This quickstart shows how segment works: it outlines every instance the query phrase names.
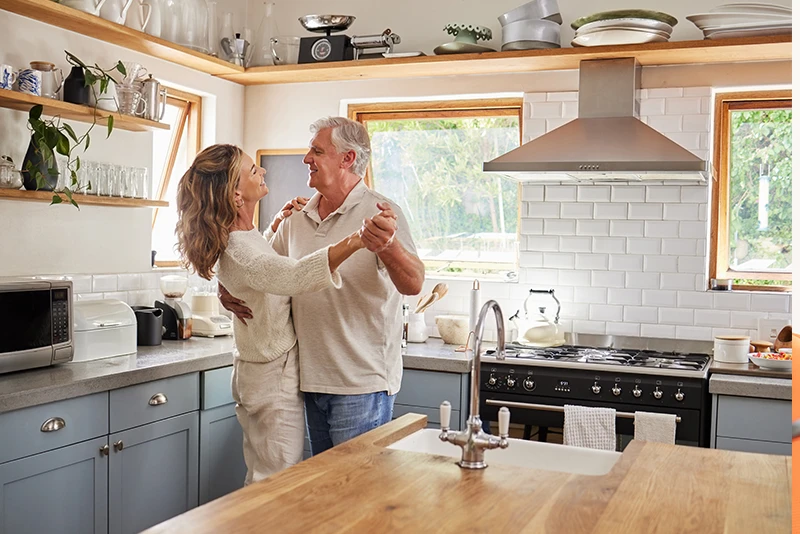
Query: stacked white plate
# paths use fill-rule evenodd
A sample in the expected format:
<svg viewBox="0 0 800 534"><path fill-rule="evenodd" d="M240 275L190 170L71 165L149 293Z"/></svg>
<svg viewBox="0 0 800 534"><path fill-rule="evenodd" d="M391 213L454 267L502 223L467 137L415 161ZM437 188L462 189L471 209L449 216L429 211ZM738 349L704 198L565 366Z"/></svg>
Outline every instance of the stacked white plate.
<svg viewBox="0 0 800 534"><path fill-rule="evenodd" d="M771 4L751 3L732 3L718 6L705 13L690 15L685 17L702 31L706 39L716 39L791 34L792 24L791 18L792 14L791 7Z"/></svg>
<svg viewBox="0 0 800 534"><path fill-rule="evenodd" d="M651 19L641 18L618 18L620 19L601 20L585 24L579 27L571 44L575 46L594 46L636 44L655 42L666 42L670 38L673 28L670 24Z"/></svg>

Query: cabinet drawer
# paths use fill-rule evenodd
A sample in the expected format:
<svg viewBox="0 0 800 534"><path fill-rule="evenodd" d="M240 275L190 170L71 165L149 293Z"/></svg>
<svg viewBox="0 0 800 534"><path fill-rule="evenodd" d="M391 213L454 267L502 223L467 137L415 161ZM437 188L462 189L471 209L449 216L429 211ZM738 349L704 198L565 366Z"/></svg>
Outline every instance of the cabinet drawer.
<svg viewBox="0 0 800 534"><path fill-rule="evenodd" d="M199 409L199 373L193 373L136 385L116 390L110 391L110 432L116 432L178 415Z"/></svg>
<svg viewBox="0 0 800 534"><path fill-rule="evenodd" d="M720 395L718 400L717 421L717 436L733 438L738 438L785 443L791 443L791 401Z"/></svg>
<svg viewBox="0 0 800 534"><path fill-rule="evenodd" d="M0 414L0 463L28 456L72 444L107 434L109 429L108 408L108 392L104 392L17 410ZM47 432L42 430L44 423L52 419L65 423L62 428Z"/></svg>
<svg viewBox="0 0 800 534"><path fill-rule="evenodd" d="M437 408L445 400L449 401L454 411L461 410L461 374L404 369L401 388L397 395L395 402L399 404Z"/></svg>
<svg viewBox="0 0 800 534"><path fill-rule="evenodd" d="M791 444L787 443L779 443L766 441L752 440L718 437L716 444L717 449L765 454L782 455L792 455Z"/></svg>
<svg viewBox="0 0 800 534"><path fill-rule="evenodd" d="M221 368L203 372L201 378L201 409L205 410L214 408L229 404L234 403L231 388L231 378L233 370L233 365Z"/></svg>

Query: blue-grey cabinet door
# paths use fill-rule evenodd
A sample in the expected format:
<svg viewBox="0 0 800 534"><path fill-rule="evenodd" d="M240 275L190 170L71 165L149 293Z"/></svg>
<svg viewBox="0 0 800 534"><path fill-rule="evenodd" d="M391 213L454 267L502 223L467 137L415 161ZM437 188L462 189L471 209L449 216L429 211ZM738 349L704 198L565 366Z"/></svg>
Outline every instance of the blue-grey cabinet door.
<svg viewBox="0 0 800 534"><path fill-rule="evenodd" d="M113 434L109 438L110 451L109 466L109 533L114 534L136 533L198 506L198 471L199 421L198 411L185 414Z"/></svg>
<svg viewBox="0 0 800 534"><path fill-rule="evenodd" d="M107 532L108 524L107 492L108 474L108 457L101 452L107 441L105 436L28 457L0 464L0 534L20 534L37 533L60 534L102 534Z"/></svg>
<svg viewBox="0 0 800 534"><path fill-rule="evenodd" d="M228 404L200 412L200 446L199 501L201 505L243 487L247 469L243 458L243 432L235 413L235 404Z"/></svg>

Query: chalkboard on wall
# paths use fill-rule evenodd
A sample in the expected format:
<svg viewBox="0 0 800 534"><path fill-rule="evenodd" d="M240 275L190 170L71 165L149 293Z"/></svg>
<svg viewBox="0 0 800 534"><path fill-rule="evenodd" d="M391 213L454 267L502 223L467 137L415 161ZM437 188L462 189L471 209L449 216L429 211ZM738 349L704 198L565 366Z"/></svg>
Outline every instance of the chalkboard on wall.
<svg viewBox="0 0 800 534"><path fill-rule="evenodd" d="M271 222L278 211L288 200L297 196L312 197L315 191L307 186L308 178L308 166L302 162L308 149L287 149L285 150L259 150L257 154L258 164L266 170L265 182L269 190L269 194L260 202L259 211L259 230L263 232Z"/></svg>

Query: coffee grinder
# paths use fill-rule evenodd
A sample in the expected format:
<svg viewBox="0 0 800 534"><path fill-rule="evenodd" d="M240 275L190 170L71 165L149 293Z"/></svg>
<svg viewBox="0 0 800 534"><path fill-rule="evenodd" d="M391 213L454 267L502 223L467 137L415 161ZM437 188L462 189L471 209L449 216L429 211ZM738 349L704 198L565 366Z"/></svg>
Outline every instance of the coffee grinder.
<svg viewBox="0 0 800 534"><path fill-rule="evenodd" d="M324 33L325 37L301 37L298 64L352 60L354 56L354 50L349 35L330 35L332 33L346 30L355 21L355 16L335 15L308 15L299 18L300 23L306 30L316 33Z"/></svg>
<svg viewBox="0 0 800 534"><path fill-rule="evenodd" d="M155 307L163 310L163 339L172 340L182 340L189 339L192 334L192 311L188 304L182 300L188 285L187 279L183 276L167 275L160 278L160 288L165 297L164 301L155 300Z"/></svg>

